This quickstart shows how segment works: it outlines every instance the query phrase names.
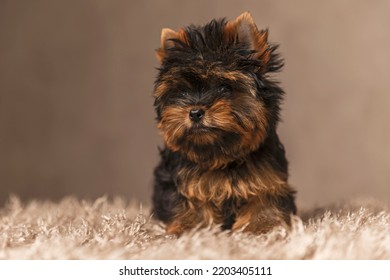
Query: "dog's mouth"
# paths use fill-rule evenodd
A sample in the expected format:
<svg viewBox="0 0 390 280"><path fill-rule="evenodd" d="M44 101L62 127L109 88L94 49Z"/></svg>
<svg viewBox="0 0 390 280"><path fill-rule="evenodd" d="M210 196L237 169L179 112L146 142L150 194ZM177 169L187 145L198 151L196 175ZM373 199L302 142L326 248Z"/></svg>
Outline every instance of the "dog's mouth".
<svg viewBox="0 0 390 280"><path fill-rule="evenodd" d="M220 131L216 128L209 127L201 123L197 123L190 126L192 127L187 128L186 132L183 136L178 142L184 147L197 146L211 145L215 144L215 142L219 141L220 135Z"/></svg>
<svg viewBox="0 0 390 280"><path fill-rule="evenodd" d="M195 123L191 125L191 126L188 130L188 134L193 134L191 135L197 134L210 133L210 128L206 127L204 124L200 123Z"/></svg>

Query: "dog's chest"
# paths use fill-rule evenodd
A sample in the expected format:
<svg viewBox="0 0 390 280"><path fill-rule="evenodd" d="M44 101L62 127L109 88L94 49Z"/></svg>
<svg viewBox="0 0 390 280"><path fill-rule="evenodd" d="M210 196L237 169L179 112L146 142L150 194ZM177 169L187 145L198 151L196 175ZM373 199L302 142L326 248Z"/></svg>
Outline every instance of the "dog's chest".
<svg viewBox="0 0 390 280"><path fill-rule="evenodd" d="M280 175L267 165L257 165L250 162L247 162L233 168L228 168L213 170L203 170L194 166L187 166L180 169L177 175L178 188L181 195L192 201L202 203L211 203L218 207L222 206L225 201L229 199L234 199L239 201L246 200L254 196L260 196L269 193L276 193L283 190L283 186L287 183L282 179Z"/></svg>

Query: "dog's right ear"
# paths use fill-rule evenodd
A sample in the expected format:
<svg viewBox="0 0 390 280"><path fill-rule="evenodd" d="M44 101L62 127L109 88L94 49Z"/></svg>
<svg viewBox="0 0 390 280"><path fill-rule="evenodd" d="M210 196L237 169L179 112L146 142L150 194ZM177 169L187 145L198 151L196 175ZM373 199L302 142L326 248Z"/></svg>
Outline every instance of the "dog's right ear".
<svg viewBox="0 0 390 280"><path fill-rule="evenodd" d="M174 48L181 43L182 46L184 44L188 44L187 35L185 29L181 28L177 32L171 29L167 28L163 28L161 34L161 46L156 51L156 56L160 63L162 64L169 50L170 49Z"/></svg>
<svg viewBox="0 0 390 280"><path fill-rule="evenodd" d="M167 54L168 50L173 48L177 46L180 42L182 45L188 43L186 32L183 28L179 29L177 32L171 29L167 28L163 28L161 34L161 44L160 48L156 50L156 56L160 63L163 63L163 61Z"/></svg>
<svg viewBox="0 0 390 280"><path fill-rule="evenodd" d="M162 63L166 55L166 51L170 48L174 47L174 43L173 39L177 39L178 37L178 32L168 28L163 28L161 32L161 46L156 51L156 56L160 63Z"/></svg>

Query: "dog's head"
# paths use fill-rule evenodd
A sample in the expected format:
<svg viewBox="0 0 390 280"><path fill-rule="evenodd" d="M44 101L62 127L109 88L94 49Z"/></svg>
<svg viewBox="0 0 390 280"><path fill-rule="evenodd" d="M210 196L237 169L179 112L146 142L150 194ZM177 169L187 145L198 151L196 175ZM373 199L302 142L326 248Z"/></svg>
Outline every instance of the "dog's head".
<svg viewBox="0 0 390 280"><path fill-rule="evenodd" d="M281 70L282 62L275 51L278 46L268 43L268 30L258 30L250 14L245 12L233 21L215 20L203 26L191 26L178 30L162 29L161 46L156 53L161 64L155 84L154 94L158 125L166 145L170 150L181 153L191 161L213 168L221 167L232 161L243 157L258 148L265 139L270 131L275 130L279 117L279 104L284 92L270 79L269 74Z"/></svg>

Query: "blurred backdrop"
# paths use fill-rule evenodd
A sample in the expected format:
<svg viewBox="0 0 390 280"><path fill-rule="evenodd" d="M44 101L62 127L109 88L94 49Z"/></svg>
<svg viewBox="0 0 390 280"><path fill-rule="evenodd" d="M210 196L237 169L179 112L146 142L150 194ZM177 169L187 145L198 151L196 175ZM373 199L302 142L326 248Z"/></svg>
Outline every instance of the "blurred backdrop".
<svg viewBox="0 0 390 280"><path fill-rule="evenodd" d="M163 27L177 28L192 23L205 23L213 18L226 17L232 20L244 11L250 11L260 28L270 28L270 41L279 42L286 64L279 78L287 94L283 107L283 123L278 128L290 162L290 182L298 191L298 204L302 206L320 205L360 196L376 197L385 200L390 199L390 93L390 1L337 0L327 1L237 1L175 0L159 1L53 0L15 1L0 0L0 203L4 202L11 192L23 198L58 199L66 195L76 195L83 198L95 198L104 194L124 196L131 200L149 202L152 186L152 171L158 159L157 147L161 142L155 126L152 95L153 83L158 65L154 52L160 42L160 32Z"/></svg>

